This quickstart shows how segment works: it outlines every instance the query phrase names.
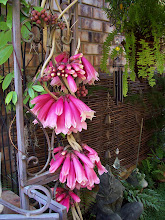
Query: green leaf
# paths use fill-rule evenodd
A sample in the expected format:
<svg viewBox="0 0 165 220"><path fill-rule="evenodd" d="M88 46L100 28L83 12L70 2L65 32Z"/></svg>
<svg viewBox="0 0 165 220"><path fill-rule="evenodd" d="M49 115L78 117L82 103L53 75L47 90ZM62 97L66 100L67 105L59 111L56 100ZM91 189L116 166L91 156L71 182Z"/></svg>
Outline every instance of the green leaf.
<svg viewBox="0 0 165 220"><path fill-rule="evenodd" d="M0 30L4 30L5 31L9 29L6 23L7 22L0 22Z"/></svg>
<svg viewBox="0 0 165 220"><path fill-rule="evenodd" d="M9 73L8 73L3 81L2 86L3 92L6 88L7 89L11 82L13 78L13 72Z"/></svg>
<svg viewBox="0 0 165 220"><path fill-rule="evenodd" d="M7 43L12 41L12 30L8 30L8 31L5 32L5 31L0 32L0 46L1 50L5 45L6 47Z"/></svg>
<svg viewBox="0 0 165 220"><path fill-rule="evenodd" d="M21 0L21 2L24 6L25 4L25 7L29 8L30 6L25 0Z"/></svg>
<svg viewBox="0 0 165 220"><path fill-rule="evenodd" d="M0 3L4 4L5 6L8 0L0 0Z"/></svg>
<svg viewBox="0 0 165 220"><path fill-rule="evenodd" d="M44 9L41 7L37 7L36 6L32 7L37 11L40 12Z"/></svg>
<svg viewBox="0 0 165 220"><path fill-rule="evenodd" d="M24 105L25 104L29 101L30 96L29 95L27 96L26 97L23 101Z"/></svg>
<svg viewBox="0 0 165 220"><path fill-rule="evenodd" d="M7 45L7 46L0 50L0 65L1 65L6 62L8 58L9 58L13 51L13 46L11 45Z"/></svg>
<svg viewBox="0 0 165 220"><path fill-rule="evenodd" d="M15 105L17 102L17 94L14 90L13 94L12 99L13 104Z"/></svg>
<svg viewBox="0 0 165 220"><path fill-rule="evenodd" d="M33 99L30 99L29 103L29 107L32 108L34 107L34 104L31 104L31 100Z"/></svg>
<svg viewBox="0 0 165 220"><path fill-rule="evenodd" d="M26 22L21 28L21 32L22 36L24 39L28 39L31 28L31 26L30 22Z"/></svg>
<svg viewBox="0 0 165 220"><path fill-rule="evenodd" d="M34 97L34 90L30 87L29 89L28 87L28 92L30 97L33 99Z"/></svg>
<svg viewBox="0 0 165 220"><path fill-rule="evenodd" d="M4 78L5 77L0 75L0 83L2 83Z"/></svg>
<svg viewBox="0 0 165 220"><path fill-rule="evenodd" d="M0 15L0 22L3 22L4 20L4 15Z"/></svg>
<svg viewBox="0 0 165 220"><path fill-rule="evenodd" d="M32 87L33 83L34 82L29 82L27 86L28 88Z"/></svg>
<svg viewBox="0 0 165 220"><path fill-rule="evenodd" d="M7 6L7 11L8 9L7 16L7 22L6 20L7 25L11 30L12 26L12 6L8 5Z"/></svg>
<svg viewBox="0 0 165 220"><path fill-rule="evenodd" d="M7 106L12 99L13 93L13 91L12 91L8 93L5 99L5 104L7 104Z"/></svg>
<svg viewBox="0 0 165 220"><path fill-rule="evenodd" d="M42 86L38 85L33 85L32 87L35 91L39 92L43 92L44 90L44 88Z"/></svg>
<svg viewBox="0 0 165 220"><path fill-rule="evenodd" d="M65 138L65 134L61 133L60 133L63 138Z"/></svg>

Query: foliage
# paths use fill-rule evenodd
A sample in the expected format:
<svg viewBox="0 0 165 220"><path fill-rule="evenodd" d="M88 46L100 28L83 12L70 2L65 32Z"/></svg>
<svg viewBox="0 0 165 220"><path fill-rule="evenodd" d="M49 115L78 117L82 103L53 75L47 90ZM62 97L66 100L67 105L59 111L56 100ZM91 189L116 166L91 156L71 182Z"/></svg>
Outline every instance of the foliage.
<svg viewBox="0 0 165 220"><path fill-rule="evenodd" d="M101 65L100 65L102 70L106 72L108 71L107 68L107 62L109 55L110 46L112 45L112 40L113 42L114 37L117 33L117 31L115 31L113 32L108 34L108 35L105 42L104 41L103 48L103 56L101 61Z"/></svg>
<svg viewBox="0 0 165 220"><path fill-rule="evenodd" d="M4 8L7 7L7 16L3 15L0 16L0 65L4 64L9 58L11 55L13 51L12 38L12 6L8 3L6 7L7 0L1 0L0 3L2 3L1 5L2 9L6 9ZM21 0L21 5L22 9L20 13L21 25L21 31L22 39L27 41L30 35L31 27L31 23L27 20L27 16L33 8L38 11L40 11L44 8L38 7L33 7L24 0ZM39 85L32 85L35 83L29 83L26 90L25 89L24 95L25 99L24 100L24 104L25 104L32 99L38 95L38 91L43 93L45 92L42 86L38 84ZM3 91L7 90L9 86L13 84L14 74L13 70L12 72L7 74L5 77L1 76L0 77L0 83L2 83L2 87ZM11 103L15 105L17 101L17 95L15 91L10 91L6 96L5 100L5 104L9 106ZM29 102L30 107L32 107L31 103Z"/></svg>
<svg viewBox="0 0 165 220"><path fill-rule="evenodd" d="M144 220L154 220L156 219L163 220L165 215L165 200L161 200L160 202L159 200L159 203L161 207L161 209L159 211L155 212L154 211L152 208L147 208L145 213ZM164 183L160 183L155 191L160 195L161 195L161 198L165 198L165 191L164 189L165 185Z"/></svg>
<svg viewBox="0 0 165 220"><path fill-rule="evenodd" d="M164 175L165 171L165 162L164 164L165 156L165 146L160 146L156 148L155 151L151 149L152 153L148 155L150 156L149 157L142 161L141 167L140 168L141 172L144 172L146 176L146 180L148 181L150 187L154 187L154 182L155 180L159 180L164 179L163 173Z"/></svg>
<svg viewBox="0 0 165 220"><path fill-rule="evenodd" d="M144 219L146 215L146 210L149 209L149 208L159 212L161 209L162 211L161 203L165 201L162 199L162 195L157 192L156 190L148 189L144 189L142 190L134 187L125 181L122 180L122 184L124 185L125 189L124 194L124 198L129 202L139 202L143 203L144 208L144 212L142 216L141 215L141 219Z"/></svg>
<svg viewBox="0 0 165 220"><path fill-rule="evenodd" d="M108 35L103 47L103 56L101 66L102 70L106 70L106 61L109 55L108 47L112 42L117 32L125 36L125 40L120 43L125 48L125 56L126 60L125 71L123 77L123 92L126 97L128 89L127 80L129 76L131 80L135 80L136 75L140 79L147 78L150 86L155 86L154 74L155 68L161 75L164 69L164 54L160 47L162 41L164 41L164 37L165 31L164 27L165 19L165 4L162 5L163 1L155 0L128 0L124 1L120 0L117 1L113 0L106 0L110 5L104 9L113 24L115 25L116 29L115 31Z"/></svg>

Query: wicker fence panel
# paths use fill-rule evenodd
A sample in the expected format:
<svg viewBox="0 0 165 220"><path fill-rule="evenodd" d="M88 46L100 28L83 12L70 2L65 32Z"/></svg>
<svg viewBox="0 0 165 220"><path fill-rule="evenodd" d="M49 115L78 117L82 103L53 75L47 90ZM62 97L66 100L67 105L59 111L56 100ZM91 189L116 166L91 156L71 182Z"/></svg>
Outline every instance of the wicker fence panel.
<svg viewBox="0 0 165 220"><path fill-rule="evenodd" d="M83 130L80 134L81 142L86 143L97 151L103 164L109 163L108 164L112 165L114 161L116 156L115 151L118 147L120 151L119 158L121 161L121 165L125 167L130 167L136 163L138 148L140 129L140 124L143 117L144 123L139 158L139 162L146 157L149 149L146 143L150 138L152 134L152 130L148 130L145 126L145 121L151 117L150 113L141 105L137 105L120 103L117 106L111 95L108 97L108 93L111 94L113 88L113 78L105 74L100 74L100 79L92 89L96 87L94 91L86 97L82 99L90 108L96 112L96 116L92 121L88 120L88 130ZM39 164L34 165L34 164L30 162L28 170L32 173L38 172L44 165L46 161L47 157L47 145L45 137L43 132L40 126L33 125L32 122L35 118L27 117L25 119L25 140L27 147L28 156L36 156L39 160ZM111 158L106 158L106 152L110 152ZM67 144L67 140L62 140L64 138L61 138L61 143L63 141L64 145ZM139 89L146 89L146 85L142 85ZM51 130L47 129L47 131L51 139ZM60 143L57 139L55 141L56 145ZM108 118L110 123L107 123L107 118ZM16 135L14 140L16 143ZM136 92L138 90L136 86ZM143 101L147 102L146 100ZM90 86L89 89L90 92ZM15 128L15 122L14 125Z"/></svg>
<svg viewBox="0 0 165 220"><path fill-rule="evenodd" d="M88 121L88 130L81 133L81 140L86 143L97 151L103 163L107 163L112 165L114 161L116 156L115 151L118 147L120 151L119 157L122 166L129 167L136 163L140 131L140 126L142 118L144 119L144 123L141 144L140 150L139 161L140 161L146 157L149 150L146 143L150 138L152 134L153 130L148 130L145 126L145 121L151 117L150 113L144 107L140 105L134 106L136 105L120 103L117 106L111 96L108 101L108 92L113 90L113 86L112 77L104 74L100 74L100 81L96 83L96 88L99 84L100 89L92 92L92 94L82 100L91 108L96 111L96 117L92 121ZM140 87L140 91L145 89L148 87L145 84ZM106 158L106 152L110 151L111 158ZM108 125L106 121L107 117L110 122ZM135 87L137 92L137 87Z"/></svg>

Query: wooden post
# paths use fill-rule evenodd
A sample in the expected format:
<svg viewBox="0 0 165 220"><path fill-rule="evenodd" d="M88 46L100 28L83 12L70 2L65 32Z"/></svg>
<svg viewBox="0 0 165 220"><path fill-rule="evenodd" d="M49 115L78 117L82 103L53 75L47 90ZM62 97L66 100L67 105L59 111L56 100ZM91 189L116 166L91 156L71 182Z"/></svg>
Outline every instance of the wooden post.
<svg viewBox="0 0 165 220"><path fill-rule="evenodd" d="M21 208L25 209L29 209L29 201L27 195L25 195L23 189L27 179L26 170L26 160L24 142L24 129L23 110L23 106L22 85L21 64L21 43L20 22L20 0L14 0L13 2L12 0L13 8L13 46L14 66L14 73L15 79L14 77L15 86L15 90L17 94L18 100L16 106L16 118L17 134L18 154L18 158L17 156L18 162L18 168L19 188L21 204Z"/></svg>

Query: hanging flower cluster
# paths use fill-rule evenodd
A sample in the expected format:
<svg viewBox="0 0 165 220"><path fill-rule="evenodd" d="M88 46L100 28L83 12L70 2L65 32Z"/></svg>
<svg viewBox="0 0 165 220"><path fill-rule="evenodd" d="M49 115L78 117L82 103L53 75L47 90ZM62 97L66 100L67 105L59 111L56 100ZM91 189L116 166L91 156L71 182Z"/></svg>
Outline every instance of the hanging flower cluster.
<svg viewBox="0 0 165 220"><path fill-rule="evenodd" d="M85 121L87 119L92 119L94 116L94 111L90 109L87 105L80 100L76 98L72 95L68 94L64 96L60 96L56 101L50 94L45 94L35 97L31 102L32 104L36 104L32 110L33 113L37 115L38 119L40 120L44 127L54 128L56 133L57 134L61 133L65 134L69 134L72 132L77 133L82 131L82 129L87 129L87 125ZM54 93L52 94L56 95L58 94ZM34 121L37 123L37 120Z"/></svg>
<svg viewBox="0 0 165 220"><path fill-rule="evenodd" d="M45 71L45 76L40 80L46 81L50 79L52 80L51 83L52 86L56 85L58 86L62 86L63 84L59 77L64 77L66 78L70 88L73 93L77 92L77 86L75 80L76 79L78 83L79 83L83 82L84 84L88 83L89 84L93 84L95 80L98 80L98 74L94 68L90 63L83 55L82 53L77 54L68 58L67 54L64 52L56 57L55 59L57 63L54 67L51 61Z"/></svg>
<svg viewBox="0 0 165 220"><path fill-rule="evenodd" d="M82 151L80 152L77 150L71 150L71 151L60 146L60 147L54 149L55 156L54 154L55 161L53 158L50 164L50 168L48 172L53 173L61 166L59 181L62 183L68 182L66 184L72 191L75 187L76 188L78 189L87 187L90 191L94 186L94 184L98 184L101 182L100 181L95 172L94 169L95 165L98 169L98 172L101 176L104 172L108 172L107 171L102 164L101 165L100 159L96 151L91 148L88 145L84 144L82 146Z"/></svg>
<svg viewBox="0 0 165 220"><path fill-rule="evenodd" d="M81 200L75 193L67 189L61 188L62 187L57 187L56 191L56 195L55 197L57 202L58 202L63 205L67 207L67 210L68 212L71 204L72 207L76 205L77 202L78 204Z"/></svg>
<svg viewBox="0 0 165 220"><path fill-rule="evenodd" d="M79 85L80 83L87 84L93 84L95 80L98 80L98 74L92 65L85 58L82 53L80 53L70 57L65 52L58 55L55 59L55 64L50 62L44 71L44 75L40 79L40 81L44 87L43 81L50 81L50 85L53 86L61 87L62 95L58 92L51 92L46 88L48 94L39 95L30 102L35 105L32 109L32 111L39 119L45 128L48 127L55 130L56 135L61 133L65 134L69 143L66 147L61 146L54 149L53 154L53 158L50 163L49 173L55 173L57 170L60 171L59 180L61 183L65 184L65 188L57 188L56 193L56 201L67 207L67 211L71 208L72 214L75 219L82 219L81 211L78 205L80 198L73 192L70 190L85 188L92 190L95 184L99 184L100 181L94 169L96 166L100 175L107 171L101 163L97 152L85 144L81 144L77 143L72 133L80 132L84 129L87 129L86 119L92 120L95 112L92 110L84 103L75 96L76 91L78 96L86 96L88 92L84 85ZM34 122L39 123L36 119Z"/></svg>

